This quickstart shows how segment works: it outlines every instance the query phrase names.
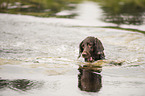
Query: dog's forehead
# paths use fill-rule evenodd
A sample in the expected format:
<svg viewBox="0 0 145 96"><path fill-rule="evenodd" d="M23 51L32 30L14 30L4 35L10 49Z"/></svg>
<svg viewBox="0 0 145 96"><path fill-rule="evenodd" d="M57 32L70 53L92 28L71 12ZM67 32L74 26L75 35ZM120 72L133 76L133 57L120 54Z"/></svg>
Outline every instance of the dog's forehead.
<svg viewBox="0 0 145 96"><path fill-rule="evenodd" d="M93 37L87 37L83 42L83 44L88 43L94 43L95 42L95 38Z"/></svg>

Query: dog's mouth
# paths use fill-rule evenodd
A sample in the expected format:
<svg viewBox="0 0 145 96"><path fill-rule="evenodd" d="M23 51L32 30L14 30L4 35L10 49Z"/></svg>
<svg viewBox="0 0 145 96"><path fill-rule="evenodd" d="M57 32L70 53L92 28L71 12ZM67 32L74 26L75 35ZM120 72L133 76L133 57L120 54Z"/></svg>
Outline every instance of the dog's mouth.
<svg viewBox="0 0 145 96"><path fill-rule="evenodd" d="M87 62L93 62L94 60L95 59L91 56L90 52L88 52L84 51L82 54L82 56L85 60Z"/></svg>
<svg viewBox="0 0 145 96"><path fill-rule="evenodd" d="M93 62L94 61L93 57L88 57L90 58L86 58L84 59L88 62Z"/></svg>

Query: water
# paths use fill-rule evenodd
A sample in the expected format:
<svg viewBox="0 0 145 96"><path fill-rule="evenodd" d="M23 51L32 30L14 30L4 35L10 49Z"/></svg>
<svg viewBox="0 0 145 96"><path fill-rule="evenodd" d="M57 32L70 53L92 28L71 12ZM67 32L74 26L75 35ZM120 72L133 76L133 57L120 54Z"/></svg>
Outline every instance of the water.
<svg viewBox="0 0 145 96"><path fill-rule="evenodd" d="M77 6L76 12L79 14L75 19L51 18L41 18L30 16L17 15L5 14L0 14L0 78L0 95L3 96L27 96L37 96L35 95L44 96L48 95L55 96L97 96L95 95L102 96L116 96L116 95L120 96L124 95L125 96L144 96L145 82L145 69L144 71L145 63L145 49L144 47L145 43L145 39L144 34L139 33L135 32L113 29L97 28L91 26L107 26L111 24L102 22L99 17L103 13L97 4L92 2L85 2ZM103 67L98 69L98 66L87 66L87 62L86 64L81 57L78 61L77 58L79 51L78 47L80 42L88 36L94 36L98 38L102 41L105 48L106 59ZM90 11L89 12L88 8L93 10L95 8L99 15L95 14L94 15L95 11ZM88 12L94 16L90 20L89 18ZM122 66L114 65L119 63L117 62L122 62ZM141 25L140 28L142 28L145 26ZM87 9L88 11L84 11ZM94 80L93 82L90 80ZM91 75L84 75L89 74Z"/></svg>

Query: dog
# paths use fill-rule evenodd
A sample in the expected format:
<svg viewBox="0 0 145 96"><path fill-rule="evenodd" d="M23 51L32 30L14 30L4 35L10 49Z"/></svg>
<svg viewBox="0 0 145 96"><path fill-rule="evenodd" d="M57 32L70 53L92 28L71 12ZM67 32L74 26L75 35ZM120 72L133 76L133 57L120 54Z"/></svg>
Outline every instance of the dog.
<svg viewBox="0 0 145 96"><path fill-rule="evenodd" d="M104 48L100 40L97 38L89 36L89 37L86 38L80 43L79 48L79 54L78 58L80 58L82 56L84 58L85 62L93 62L99 60L105 59L105 55L103 51L104 51Z"/></svg>

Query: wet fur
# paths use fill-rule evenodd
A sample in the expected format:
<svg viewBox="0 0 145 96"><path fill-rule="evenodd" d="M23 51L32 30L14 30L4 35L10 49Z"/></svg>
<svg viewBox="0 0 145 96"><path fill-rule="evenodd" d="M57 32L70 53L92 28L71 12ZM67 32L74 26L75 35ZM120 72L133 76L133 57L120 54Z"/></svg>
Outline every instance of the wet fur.
<svg viewBox="0 0 145 96"><path fill-rule="evenodd" d="M88 37L86 38L80 43L79 48L79 54L78 58L81 57L81 56L84 51L85 48L85 52L87 52L89 56L83 57L84 58L86 62L91 62L103 59L105 59L105 56L103 50L104 52L104 48L100 40L94 37ZM90 61L89 58L92 58Z"/></svg>

